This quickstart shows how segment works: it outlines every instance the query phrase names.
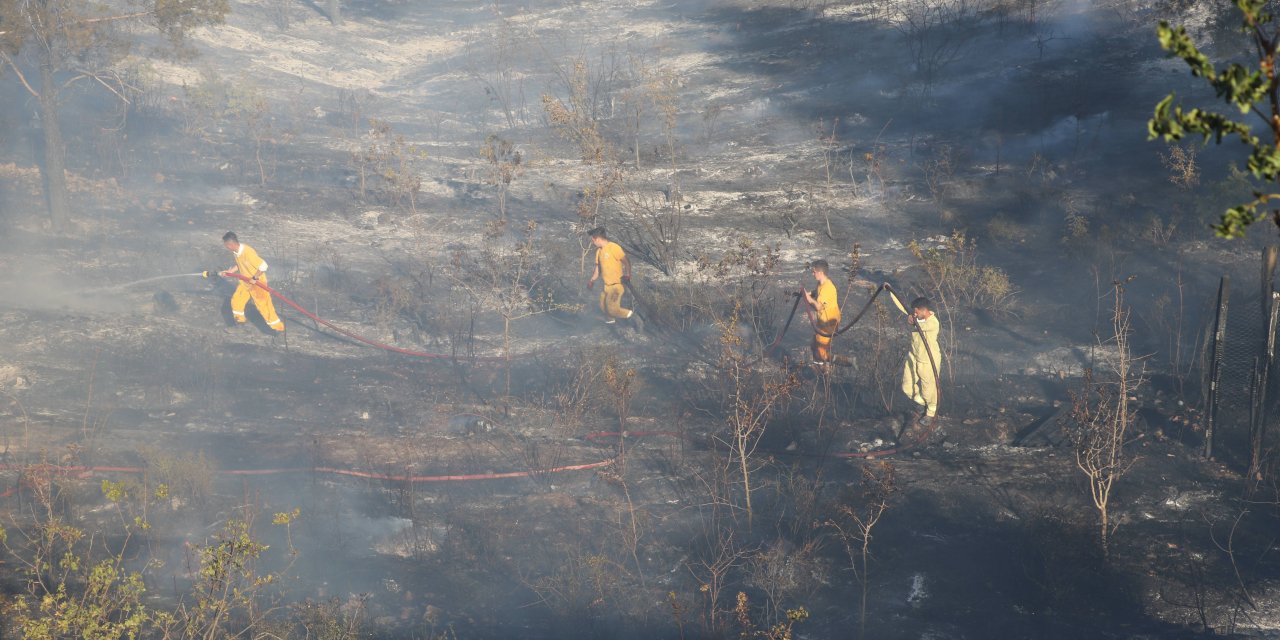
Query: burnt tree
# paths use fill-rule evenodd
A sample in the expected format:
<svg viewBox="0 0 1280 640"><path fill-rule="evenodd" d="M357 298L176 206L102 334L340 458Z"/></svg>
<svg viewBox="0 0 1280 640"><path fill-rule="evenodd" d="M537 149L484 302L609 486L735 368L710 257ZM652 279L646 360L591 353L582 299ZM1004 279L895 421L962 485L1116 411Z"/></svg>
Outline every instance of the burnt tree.
<svg viewBox="0 0 1280 640"><path fill-rule="evenodd" d="M103 87L122 100L128 100L132 88L122 76L119 67L129 56L190 53L183 45L187 34L198 26L222 23L229 9L227 0L141 0L130 2L95 0L6 0L0 3L0 69L12 70L26 90L37 100L44 147L41 169L45 198L52 225L56 230L64 229L71 213L66 179L66 153L58 112L61 94L72 86L87 81ZM159 45L142 52L144 40L141 36L149 30L160 35Z"/></svg>

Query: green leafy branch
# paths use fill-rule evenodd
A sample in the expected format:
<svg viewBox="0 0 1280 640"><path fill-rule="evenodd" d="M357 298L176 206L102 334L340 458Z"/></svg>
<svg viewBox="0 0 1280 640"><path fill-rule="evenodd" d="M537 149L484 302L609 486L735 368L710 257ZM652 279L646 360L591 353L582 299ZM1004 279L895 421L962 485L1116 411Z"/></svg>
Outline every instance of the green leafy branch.
<svg viewBox="0 0 1280 640"><path fill-rule="evenodd" d="M1259 61L1256 70L1234 62L1220 72L1194 43L1184 27L1173 27L1162 20L1156 30L1162 48L1185 62L1195 77L1204 78L1214 90L1218 98L1237 108L1241 114L1253 113L1267 124L1272 134L1269 140L1253 134L1251 126L1222 114L1197 108L1185 110L1180 106L1173 106L1175 95L1171 93L1156 105L1153 118L1148 123L1149 140L1161 138L1168 142L1176 142L1187 136L1200 134L1206 145L1211 137L1219 145L1225 138L1236 137L1251 149L1246 165L1256 179L1273 183L1280 179L1280 100L1277 95L1276 61L1280 32L1264 28L1274 20L1274 16L1265 11L1266 0L1235 0L1242 15L1242 30L1254 45ZM1228 239L1242 237L1247 227L1268 217L1264 209L1272 199L1280 198L1280 194L1254 190L1252 201L1228 208L1213 227L1216 234ZM1280 209L1270 212L1276 224L1280 227Z"/></svg>

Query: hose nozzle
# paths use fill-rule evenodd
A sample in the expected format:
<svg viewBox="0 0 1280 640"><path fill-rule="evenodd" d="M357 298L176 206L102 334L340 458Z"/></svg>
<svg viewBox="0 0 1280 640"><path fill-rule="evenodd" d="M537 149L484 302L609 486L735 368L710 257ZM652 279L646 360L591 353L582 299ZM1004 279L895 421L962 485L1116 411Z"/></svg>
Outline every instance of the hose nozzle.
<svg viewBox="0 0 1280 640"><path fill-rule="evenodd" d="M210 277L210 271L206 270L201 272L200 273L201 277L206 279Z"/></svg>

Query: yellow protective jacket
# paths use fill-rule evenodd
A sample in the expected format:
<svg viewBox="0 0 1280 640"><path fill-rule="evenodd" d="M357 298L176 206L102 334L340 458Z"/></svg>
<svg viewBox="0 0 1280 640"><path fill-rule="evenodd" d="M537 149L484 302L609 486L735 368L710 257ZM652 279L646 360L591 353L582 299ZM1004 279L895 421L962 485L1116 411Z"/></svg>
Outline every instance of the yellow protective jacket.
<svg viewBox="0 0 1280 640"><path fill-rule="evenodd" d="M938 342L940 327L938 316L935 312L929 318L917 321L920 331L911 331L912 339L910 356L922 369L934 366L941 367L941 352ZM896 306L905 314L910 315L911 311L906 308L896 295L889 296ZM931 353L934 361L930 365L930 353ZM924 347L927 339L928 350Z"/></svg>
<svg viewBox="0 0 1280 640"><path fill-rule="evenodd" d="M817 323L824 328L834 323L838 325L841 316L838 301L837 289L829 279L818 285L815 297L817 304Z"/></svg>
<svg viewBox="0 0 1280 640"><path fill-rule="evenodd" d="M606 286L619 284L623 273L622 261L625 256L625 252L619 244L610 241L597 250L596 261L599 271L600 278Z"/></svg>
<svg viewBox="0 0 1280 640"><path fill-rule="evenodd" d="M265 275L268 265L257 253L253 248L246 244L240 242L239 249L234 255L237 268L239 273L250 278L261 274Z"/></svg>

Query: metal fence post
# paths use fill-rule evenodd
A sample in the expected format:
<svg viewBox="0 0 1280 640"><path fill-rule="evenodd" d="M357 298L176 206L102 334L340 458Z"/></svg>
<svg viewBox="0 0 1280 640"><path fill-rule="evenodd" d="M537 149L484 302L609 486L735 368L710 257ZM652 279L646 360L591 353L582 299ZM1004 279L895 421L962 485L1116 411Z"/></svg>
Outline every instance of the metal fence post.
<svg viewBox="0 0 1280 640"><path fill-rule="evenodd" d="M1205 443L1204 456L1211 459L1213 455L1215 425L1218 409L1218 398L1228 306L1230 281L1229 276L1223 276L1220 282L1209 376L1205 432Z"/></svg>

